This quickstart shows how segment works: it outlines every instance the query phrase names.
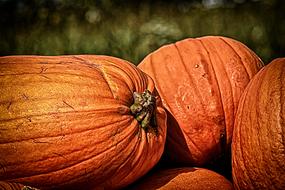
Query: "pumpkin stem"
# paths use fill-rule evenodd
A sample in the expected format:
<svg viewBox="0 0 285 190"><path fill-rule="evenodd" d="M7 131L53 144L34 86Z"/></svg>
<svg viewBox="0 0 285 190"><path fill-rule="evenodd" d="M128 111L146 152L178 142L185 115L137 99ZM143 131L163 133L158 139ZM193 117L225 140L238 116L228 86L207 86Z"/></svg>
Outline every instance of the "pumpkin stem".
<svg viewBox="0 0 285 190"><path fill-rule="evenodd" d="M151 125L155 132L156 131L156 127L155 114L156 99L154 95L152 95L150 91L146 89L143 93L134 92L133 96L134 100L134 102L131 106L130 109L132 114L140 124L143 129L147 131L147 130L151 129Z"/></svg>

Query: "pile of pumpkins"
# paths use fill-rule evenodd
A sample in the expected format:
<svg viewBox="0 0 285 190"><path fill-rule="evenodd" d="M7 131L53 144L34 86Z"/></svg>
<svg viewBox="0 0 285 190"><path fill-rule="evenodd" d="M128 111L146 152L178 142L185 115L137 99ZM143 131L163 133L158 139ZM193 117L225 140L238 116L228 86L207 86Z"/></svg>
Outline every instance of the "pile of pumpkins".
<svg viewBox="0 0 285 190"><path fill-rule="evenodd" d="M197 190L210 189L237 190L258 189L285 189L285 58L278 58L265 65L258 56L245 45L237 40L220 36L205 36L198 38L190 38L163 46L146 56L137 66L127 61L110 56L98 55L34 56L0 56L0 189L146 189L189 189Z"/></svg>

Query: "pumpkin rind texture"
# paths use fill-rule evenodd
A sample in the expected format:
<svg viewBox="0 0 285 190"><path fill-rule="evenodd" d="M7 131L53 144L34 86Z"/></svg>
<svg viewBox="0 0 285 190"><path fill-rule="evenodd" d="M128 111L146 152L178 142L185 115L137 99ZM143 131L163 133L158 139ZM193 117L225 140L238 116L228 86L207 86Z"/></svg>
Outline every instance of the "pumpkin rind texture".
<svg viewBox="0 0 285 190"><path fill-rule="evenodd" d="M232 174L235 188L239 190L245 189L252 190L254 189L279 190L285 189L285 119L285 58L280 58L274 60L263 68L253 79L249 84L241 98L235 121L232 145Z"/></svg>
<svg viewBox="0 0 285 190"><path fill-rule="evenodd" d="M23 190L24 186L18 183L11 183L3 181L0 181L0 190Z"/></svg>
<svg viewBox="0 0 285 190"><path fill-rule="evenodd" d="M129 62L109 56L81 55L73 56L8 56L0 58L0 166L0 180L15 182L42 189L61 188L65 189L77 187L81 189L95 188L116 189L123 187L131 183L143 175L157 163L163 152L166 135L166 115L151 78L142 72ZM155 133L143 129L130 111L130 107L133 103L133 92L141 93L146 90L154 95L156 104L154 115L157 124Z"/></svg>
<svg viewBox="0 0 285 190"><path fill-rule="evenodd" d="M173 44L165 45L147 56L138 66L142 70L153 78L157 89L164 105L168 112L168 128L165 155L169 161L190 164L197 166L202 166L208 164L218 158L230 148L235 115L240 96L251 79L260 69L264 65L256 54L243 44L233 39L217 36L204 36L206 37L184 39Z"/></svg>
<svg viewBox="0 0 285 190"><path fill-rule="evenodd" d="M132 189L137 190L163 190L176 189L199 190L215 190L219 189L226 190L233 190L232 183L223 176L213 171L207 169L201 168L183 167L181 168L163 169L149 175L141 179L138 183L133 185Z"/></svg>

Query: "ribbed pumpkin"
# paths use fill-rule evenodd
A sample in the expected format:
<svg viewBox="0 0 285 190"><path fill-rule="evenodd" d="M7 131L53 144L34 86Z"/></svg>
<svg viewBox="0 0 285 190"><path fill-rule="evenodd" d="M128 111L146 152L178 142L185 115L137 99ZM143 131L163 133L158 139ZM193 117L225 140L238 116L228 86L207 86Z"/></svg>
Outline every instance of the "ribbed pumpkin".
<svg viewBox="0 0 285 190"><path fill-rule="evenodd" d="M0 182L0 190L22 190L22 189L24 190L24 186L20 184L16 183L12 183L1 181Z"/></svg>
<svg viewBox="0 0 285 190"><path fill-rule="evenodd" d="M285 58L280 58L274 60L263 68L253 79L249 84L241 98L235 121L232 145L232 170L234 185L236 189L244 189L251 190L256 189L277 190L281 190L285 189L285 102Z"/></svg>
<svg viewBox="0 0 285 190"><path fill-rule="evenodd" d="M251 78L259 71L263 64L256 54L243 44L233 39L217 36L206 36L199 38L190 38L179 41L173 44L166 45L151 53L137 66L153 78L163 103L169 113L166 149L166 155L169 160L199 166L205 165L221 155L226 149L230 149L234 119L240 97Z"/></svg>
<svg viewBox="0 0 285 190"><path fill-rule="evenodd" d="M9 56L0 58L0 162L1 166L0 173L0 180L6 180L12 182L17 182L42 189L57 188L75 188L79 189L98 188L114 189L126 186L143 175L157 163L163 152L166 135L166 113L162 107L160 99L156 92L152 79L128 62L121 59L105 56L79 55L77 56Z"/></svg>
<svg viewBox="0 0 285 190"><path fill-rule="evenodd" d="M150 174L140 180L136 183L132 185L131 189L138 190L166 190L177 189L198 190L219 190L217 189L226 190L233 190L232 183L223 176L213 171L207 169L201 168L182 167L182 168L163 169Z"/></svg>
<svg viewBox="0 0 285 190"><path fill-rule="evenodd" d="M12 183L4 181L0 181L0 190L36 190L38 189L34 188L28 186L25 186L19 183Z"/></svg>

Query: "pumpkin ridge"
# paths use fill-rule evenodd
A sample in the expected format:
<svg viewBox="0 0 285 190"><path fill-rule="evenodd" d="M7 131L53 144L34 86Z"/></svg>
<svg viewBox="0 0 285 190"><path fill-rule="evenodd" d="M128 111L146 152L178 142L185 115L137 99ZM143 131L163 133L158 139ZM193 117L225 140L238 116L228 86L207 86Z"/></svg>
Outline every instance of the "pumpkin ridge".
<svg viewBox="0 0 285 190"><path fill-rule="evenodd" d="M42 135L44 136L34 137L33 138L33 139L28 138L16 140L11 140L8 142L3 141L1 142L0 140L0 145L6 144L10 144L24 142L28 141L33 140L33 142L37 143L35 140L49 138L54 138L58 137L63 134L50 135L44 134ZM78 134L94 130L99 129L102 127L97 127L94 129L93 127L92 129L90 128L82 130L79 130L67 133L66 131L64 134L64 136L67 136L75 134L75 133ZM103 127L110 126L116 123L120 123L124 124L124 122L128 123L129 122L126 117L126 119L118 120L115 121L110 123L106 124L106 126L101 126ZM38 143L49 143L52 144L54 143L42 141L38 141ZM80 120L79 118L78 120ZM1 128L0 130L1 132Z"/></svg>
<svg viewBox="0 0 285 190"><path fill-rule="evenodd" d="M136 150L137 146L138 145L140 141L137 140L136 143L130 152L131 153L127 156L126 157L123 162L120 163L122 164L118 164L118 166L115 170L114 168L115 173L114 171L113 174L110 175L110 178L116 175L116 173L118 170L119 167L120 169L120 166L124 165L125 162L130 160L132 155L136 153L135 152L134 150ZM90 172L85 172L84 175L78 176L77 175L76 179L80 179L80 177L84 177L83 178L87 175L85 174L90 174L91 172L91 175L93 171L91 170L88 171ZM132 136L133 137L137 136L136 135L135 132ZM132 143L128 143L129 146ZM137 124L134 123L136 127ZM69 179L68 184L70 181ZM138 130L140 130L139 128ZM74 177L73 179L75 179ZM72 179L71 180L72 182Z"/></svg>
<svg viewBox="0 0 285 190"><path fill-rule="evenodd" d="M215 81L217 85L219 97L218 99L221 101L219 101L220 103L222 112L224 120L225 118L225 111L223 101L223 97L221 93L221 88L218 79L217 75L216 70L212 61L209 50L208 49L204 43L202 39L197 39L201 44L209 56L209 62L213 71L213 75L215 79ZM223 143L227 142L227 130L225 125L224 124L221 135L219 136L221 137L220 140L221 140L220 144L221 152L224 152L223 148L224 149L226 148Z"/></svg>
<svg viewBox="0 0 285 190"><path fill-rule="evenodd" d="M137 67L132 64L125 65L127 64L125 62L121 62L123 67L123 68L118 66L118 65L113 63L113 62L108 59L106 59L106 56L98 56L97 60L103 61L105 63L101 64L106 67L111 67L117 69L115 70L119 72L115 73L118 74L123 78L127 77L127 80L122 80L122 81L128 85L126 85L130 90L130 92L137 91L135 90L140 91L137 87L142 86L148 86L145 84L147 84L145 80L146 78L146 76L142 74L143 73L139 70L138 69L137 71ZM134 80L132 79L137 77L136 76L140 78L140 80ZM126 83L126 82L131 81L133 81L130 83ZM111 74L109 74L113 76L111 77L117 77ZM117 58L113 58L113 59L117 60ZM144 84L139 84L142 82ZM136 69L134 69L132 68L136 68ZM131 87L130 85L131 84Z"/></svg>
<svg viewBox="0 0 285 190"><path fill-rule="evenodd" d="M225 66L226 66L226 64L222 64L222 68L221 66L219 70L224 70L224 72L226 76L223 80L227 80L227 84L230 86L231 90L227 92L231 93L230 94L231 102L233 102L233 105L231 109L230 108L231 112L229 114L229 111L226 112L224 108L224 100L221 92L223 91L219 90L221 97L220 96L222 107L224 114L223 114L225 122L225 126L223 137L221 140L222 147L227 147L228 139L232 132L228 131L230 130L227 130L233 128L234 123L234 119L232 122L229 122L227 118L229 118L227 114L232 115L234 116L236 111L235 108L239 107L238 106L238 102L234 101L235 99L234 95L235 96L233 92L235 92L234 87L231 80L228 79L230 78L229 76ZM230 44L225 41L223 37L218 37L218 39L225 43L234 53L236 55L239 57L241 63L237 63L240 64L244 67L244 64L243 64L240 56ZM217 56L220 62L223 63L225 63L223 59L221 58L222 56L219 51L215 51L217 52ZM219 81L217 77L216 78L217 83L219 86ZM249 78L249 75L247 71L246 69L246 73ZM228 153L227 149L224 153ZM217 48L214 45L215 49Z"/></svg>
<svg viewBox="0 0 285 190"><path fill-rule="evenodd" d="M21 119L25 119L25 118L29 120L33 117L43 116L50 115L66 114L75 113L80 113L91 112L95 112L99 111L98 112L106 110L106 111L113 110L109 108L107 109L99 109L93 110L95 109L87 110L82 110L78 111L74 110L61 112L53 112L38 114L34 114L20 117L16 117L7 119L2 119L0 120L1 122L5 122ZM114 112L117 113L117 108L114 108Z"/></svg>
<svg viewBox="0 0 285 190"><path fill-rule="evenodd" d="M242 140L241 136L243 132L244 129L240 129L234 128L235 131L239 130L237 131L239 132L234 132L234 134L238 134L238 137L235 137L239 139L239 142L235 148L237 149L237 147L239 151L238 151L243 161L239 161L234 158L232 162L239 162L240 165L241 163L243 167L238 168L241 169L245 176L249 179L248 171L243 168L247 168L246 163L247 163L245 158L244 156L244 152L241 148ZM246 102L244 98L242 97L248 96L248 89L251 84L252 83L249 83L245 90L240 98L240 100L241 100L239 104L238 109L243 109ZM235 121L236 123L237 121L240 122L240 118L246 118L243 115L246 113L242 112L241 113L241 115L237 115ZM235 168L233 168L233 174L235 173ZM231 175L233 176L233 179L236 179L235 175ZM239 113L240 113L240 112L236 111ZM250 180L251 182L251 179Z"/></svg>
<svg viewBox="0 0 285 190"><path fill-rule="evenodd" d="M236 56L237 55L238 56L241 62L242 62L242 59L241 57L233 46L229 43L228 42L224 37L220 37L218 38L224 42L224 43L228 45L228 47L232 49ZM246 71L246 73L248 77L248 79L252 78L249 76L249 70L245 65L247 64L243 64L243 62L242 64Z"/></svg>
<svg viewBox="0 0 285 190"><path fill-rule="evenodd" d="M100 61L101 65L100 64L92 63L94 62L87 59L89 58L84 56L86 55L81 56L79 55L80 56L74 55L72 55L72 57L80 61L79 63L85 65L90 68L95 69L99 72L101 73L103 72L102 70L102 66L103 68L106 64L107 63L112 66L116 66L116 64L114 64L110 61L105 59L101 59L98 55L96 58L93 58L98 61Z"/></svg>
<svg viewBox="0 0 285 190"><path fill-rule="evenodd" d="M154 64L150 64L152 74L153 73L155 73L155 69L156 70L154 66ZM156 87L157 86L156 90L157 88L157 91L160 91L158 90L162 88L161 87L159 83L155 83ZM153 62L153 53L151 53L150 56L149 60L150 58L150 62ZM162 94L161 93L161 98L164 98L162 96L164 95ZM167 109L169 109L169 107L167 104ZM157 78L155 77L157 76L153 75L154 78ZM155 81L157 81L156 79Z"/></svg>
<svg viewBox="0 0 285 190"><path fill-rule="evenodd" d="M220 99L220 103L222 107L223 113L224 111L222 99L220 84L218 82L216 74L216 71L212 63L211 56L209 56L209 60L210 64L209 64L211 67L214 74L213 76L214 76L218 89L219 99ZM208 55L210 55L210 54L206 46L202 40L201 39L197 39L201 44L206 52L207 52ZM223 115L225 115L224 113Z"/></svg>
<svg viewBox="0 0 285 190"><path fill-rule="evenodd" d="M36 83L29 83L28 85L23 82L23 85L28 86L35 86L39 84L37 83L53 84L51 83L58 84L63 84L78 85L88 87L93 87L94 85L94 84L82 83L81 81L75 82L61 81L50 78L48 76L40 76L45 80L33 81ZM5 87L13 87L13 84L7 85L5 83ZM35 74L37 73L33 73L31 75L39 76L41 75ZM85 78L87 78L94 79L94 78L86 76ZM49 74L58 74L56 73L51 73ZM28 74L23 74L25 75L29 75L30 73ZM47 75L50 73L47 74L43 74L45 75ZM17 75L19 74L14 74ZM80 76L79 74L78 76Z"/></svg>
<svg viewBox="0 0 285 190"><path fill-rule="evenodd" d="M280 95L281 108L280 113L281 117L280 115L280 119L281 121L280 122L281 126L285 126L285 118L282 116L285 115L284 110L285 100L283 99L281 97L284 97L283 92L284 91L280 90L281 94ZM285 131L284 131L285 129L281 127L281 136L282 142L281 142L283 146L283 151L285 148ZM281 87L282 85L284 89L285 84L284 83L283 84L284 80L283 78L283 82L281 78ZM285 74L283 74L283 72L285 73L284 69L283 71L282 69L282 76L285 76ZM284 154L285 156L285 152L284 150ZM283 100L283 102L281 101Z"/></svg>
<svg viewBox="0 0 285 190"><path fill-rule="evenodd" d="M258 79L260 80L256 80L256 83L254 83L250 86L259 86L259 88L256 89L256 91L253 97L255 97L254 100L251 100L252 104L260 108L263 106L260 103L262 99L262 97L257 94L263 94L263 89L261 88L260 87L264 85L265 84L265 80ZM261 134L260 135L258 130L257 135L261 137L256 138L257 143L259 147L258 147L260 155L262 155L262 159L260 159L255 160L261 162L258 164L263 165L264 159L265 157L266 159L266 152L261 149L265 148L262 146L264 139L262 139ZM262 121L259 119L257 118L262 118L262 114L265 114L258 110L256 108L255 112L250 113L248 114L254 116L255 119L254 122L256 126L256 129L262 130ZM254 178L250 177L248 178L251 184L254 184L253 186L258 189L255 185ZM267 126L271 125L272 122L270 117L269 116ZM267 78L266 73L262 72L259 74L263 76L263 78ZM253 129L253 127L249 127L249 130L252 131ZM251 164L249 161L248 168L249 168L253 167L249 165ZM250 110L254 110L253 105L251 108ZM266 102L265 105L268 105L268 102ZM266 134L267 133L270 131L266 130ZM270 145L268 146L271 146L271 142L269 142ZM266 167L265 170L267 170Z"/></svg>
<svg viewBox="0 0 285 190"><path fill-rule="evenodd" d="M164 99L164 94L160 92L161 86L159 83L155 83L155 85L158 87L156 88L160 95L162 99ZM150 64L151 70L153 74L157 73L155 72L157 69L158 68L154 66L157 64ZM172 113L173 113L168 103L167 102L163 100L165 104L167 105L167 109ZM153 62L153 54L154 53L150 54L150 62ZM158 78L154 75L152 76L157 79L155 81L159 80L159 78Z"/></svg>
<svg viewBox="0 0 285 190"><path fill-rule="evenodd" d="M66 156L73 154L82 150L89 149L91 148L87 147L90 145L87 146L83 148L81 147L80 149L74 150L68 153L63 154L57 153L53 153L51 154L55 156L53 156L47 157L36 160L36 162L40 162L48 159L52 159L59 156L63 158L67 159ZM113 146L109 147L108 147L104 150L103 150L97 154L89 157L74 164L75 165L80 163L84 161L97 156L98 154L98 156L104 152L109 148L111 148L114 146L118 146L117 145L119 142L118 143L113 145ZM27 161L23 163L17 163L19 166L24 165L26 164L35 162L34 160L32 161ZM10 166L12 166L8 164L5 164L5 167ZM96 144L101 142L99 141L95 142L97 143L93 143ZM62 168L64 169L70 167L68 166L66 167ZM15 164L16 163L12 163L12 165ZM57 171L59 170L54 170ZM92 143L91 145L93 145ZM72 166L71 164L70 166Z"/></svg>
<svg viewBox="0 0 285 190"><path fill-rule="evenodd" d="M4 74L0 74L0 77L10 76L14 76L31 75L40 76L52 74L55 75L63 74L61 75L77 76L87 78L94 79L94 76L91 76L79 74L67 72L47 72L43 73L37 72L24 72L20 73L14 73ZM77 83L65 81L67 83L77 84ZM60 83L62 83L61 80ZM53 80L52 82L54 82ZM78 81L80 82L82 81ZM80 84L82 83L78 83Z"/></svg>
<svg viewBox="0 0 285 190"><path fill-rule="evenodd" d="M202 94L201 94L199 89L198 91L198 87L199 86L195 85L193 78L193 76L188 73L190 72L186 72L187 75L193 85L191 85L192 89L194 90L196 94L199 94L195 97L199 97L199 99L200 105L203 105ZM177 45L177 43L174 43L174 47L175 47L177 51L182 64L185 70L184 71L188 70L185 68L187 68L184 60L182 55L181 54ZM202 106L201 107L203 110L205 114L205 108ZM184 110L186 110L188 109L184 107ZM184 130L184 128L180 128L183 130Z"/></svg>
<svg viewBox="0 0 285 190"><path fill-rule="evenodd" d="M25 180L25 178L33 177L38 176L44 175L48 175L52 173L60 172L64 170L66 170L81 164L85 162L90 161L91 163L91 160L101 155L102 155L102 153L108 152L114 149L118 146L119 143L122 143L128 140L128 138L125 138L121 137L122 139L121 141L117 141L116 143L109 147L105 148L105 149L100 151L98 154L90 156L84 159L77 162L61 168L59 169L54 170L45 172L43 171L38 171L42 173L38 174L35 174L27 176L21 176L21 178L18 178L17 176L14 178L20 181ZM84 149L80 149L71 152L67 154L61 154L63 157L74 153L82 151ZM58 157L58 155L54 155L56 156L40 159L42 160L37 160L36 162L52 158ZM131 135L127 134L125 136L130 138L134 136L135 135ZM19 165L23 165L30 162L24 162L26 163L18 164ZM132 131L128 132L131 134L134 132ZM79 176L74 176L72 177L76 178ZM9 178L8 180L15 180L10 178ZM34 160L31 163L35 162ZM92 169L91 172L89 173L92 173ZM89 147L91 146L89 145L88 145ZM86 149L86 148L87 147L83 148ZM88 148L91 149L93 148ZM11 165L6 165L9 166Z"/></svg>
<svg viewBox="0 0 285 190"><path fill-rule="evenodd" d="M135 160L131 157L136 153L137 149L137 147L141 145L143 143L139 143L141 142L139 138L138 140L136 140L134 147L131 151L129 155L127 156L126 157L120 165L119 163L117 168L116 166L116 171L118 171L122 168L124 168L127 163L132 160ZM122 179L126 178L130 173L131 175L131 172L127 173L129 174L123 176ZM112 177L117 173L115 172L110 176ZM134 125L137 126L137 125L134 121ZM132 135L135 137L137 134ZM137 129L140 130L142 129ZM129 144L131 144L130 142ZM139 162L138 160L137 162Z"/></svg>
<svg viewBox="0 0 285 190"><path fill-rule="evenodd" d="M249 80L253 78L256 73L250 72L248 72L253 70L249 67L252 66L256 66L257 70L255 68L255 71L259 71L264 65L262 61L253 51L243 44L241 43L239 43L239 46L247 50L244 52L242 51L243 54L248 54L253 57L255 58L253 64L251 61L249 65L246 61L242 61L242 58L241 61L242 62L247 74L248 74ZM235 41L237 42L239 42L235 40L233 41L230 41L229 38L222 37L223 40L228 44L230 48L231 46L240 58L241 56L237 51L232 44Z"/></svg>
<svg viewBox="0 0 285 190"><path fill-rule="evenodd" d="M281 64L276 64L277 66L275 67L280 67L280 70L278 78L277 78L279 82L278 84L279 84L278 92L280 92L279 97L279 99L280 111L278 115L279 119L279 123L277 123L281 126L285 126L285 118L283 116L285 115L284 110L285 100L281 97L285 97L283 93L285 92L285 78L284 79L285 73L285 69L282 69ZM285 128L284 127L280 127L281 133L280 131L277 133L280 133L281 140L280 144L282 144L283 150L283 156L285 156L285 142L285 131L284 133ZM276 161L279 166L279 160L276 160ZM268 129L270 128L269 126ZM270 146L273 147L275 146ZM282 90L283 88L284 90Z"/></svg>
<svg viewBox="0 0 285 190"><path fill-rule="evenodd" d="M115 78L119 80L123 83L124 83L128 84L126 85L128 88L130 92L131 93L132 93L134 88L133 83L135 83L138 81L133 81L132 78L134 78L134 77L133 73L126 72L129 70L124 70L118 66L111 63L110 61L106 60L107 63L109 63L108 67L109 66L110 66L114 68L116 68L117 71L120 71L116 74L120 74L120 77L115 76L117 75L112 75L112 77L117 77ZM131 88L129 83L125 83L127 82L125 81L132 81L131 86L132 84L133 88ZM140 76L141 74L142 73L136 72L136 75ZM133 76L130 76L131 73ZM124 78L127 77L127 80Z"/></svg>
<svg viewBox="0 0 285 190"><path fill-rule="evenodd" d="M141 153L141 154L133 159L134 162L132 163L136 166L133 167L139 167L141 174L140 172L140 176L144 175L145 173L145 171L140 169L144 168L143 167L143 163L145 162L141 162L142 158L144 158L144 155L148 156L147 155L149 154L147 148L146 150L145 146L149 146L147 133L145 132L140 132L146 134L139 138L140 139L136 142L142 142L140 141L146 142L148 143L138 143L139 148L136 150ZM131 176L131 172L127 173L122 179L122 180L126 179L130 174ZM122 163L121 167L117 167L120 168L117 170L123 169L125 167Z"/></svg>

